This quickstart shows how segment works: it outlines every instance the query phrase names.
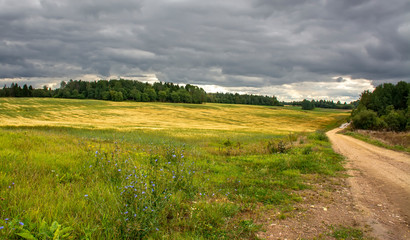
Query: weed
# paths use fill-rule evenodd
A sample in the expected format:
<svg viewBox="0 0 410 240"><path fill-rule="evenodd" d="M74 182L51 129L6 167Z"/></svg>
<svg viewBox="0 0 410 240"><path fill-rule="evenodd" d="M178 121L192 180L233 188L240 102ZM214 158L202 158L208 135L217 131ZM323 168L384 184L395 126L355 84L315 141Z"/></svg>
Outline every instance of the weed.
<svg viewBox="0 0 410 240"><path fill-rule="evenodd" d="M330 235L336 239L341 240L358 240L363 239L363 232L359 229L351 227L339 226L331 226L332 233Z"/></svg>
<svg viewBox="0 0 410 240"><path fill-rule="evenodd" d="M268 152L273 154L274 153L285 153L287 149L284 142L282 140L276 141L278 140L269 140L267 144L267 148Z"/></svg>

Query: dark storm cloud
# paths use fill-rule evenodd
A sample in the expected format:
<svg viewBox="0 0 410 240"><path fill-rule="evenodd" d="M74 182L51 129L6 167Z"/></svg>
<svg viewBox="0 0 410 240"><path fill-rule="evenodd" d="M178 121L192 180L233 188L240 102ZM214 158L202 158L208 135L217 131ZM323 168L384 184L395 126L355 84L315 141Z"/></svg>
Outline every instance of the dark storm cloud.
<svg viewBox="0 0 410 240"><path fill-rule="evenodd" d="M89 74L104 77L115 76L130 77L155 73L159 80L183 83L216 85L226 87L248 87L259 88L299 82L341 82L332 77L347 76L374 80L375 82L409 80L410 72L410 2L406 0L383 1L379 0L351 0L347 1L329 0L299 0L295 1L279 0L192 1L186 0L123 0L119 1L99 0L22 0L18 1L6 0L0 2L0 78L38 78L43 77L74 78Z"/></svg>

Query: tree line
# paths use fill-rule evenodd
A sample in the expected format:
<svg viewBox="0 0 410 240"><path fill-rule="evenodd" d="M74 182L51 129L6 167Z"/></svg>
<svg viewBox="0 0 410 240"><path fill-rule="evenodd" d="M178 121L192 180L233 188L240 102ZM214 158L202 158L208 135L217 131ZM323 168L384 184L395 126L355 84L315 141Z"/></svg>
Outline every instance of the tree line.
<svg viewBox="0 0 410 240"><path fill-rule="evenodd" d="M305 99L302 101L283 102L283 104L288 105L297 106L301 106L303 110L311 110L315 108L315 107L319 108L340 109L353 109L357 104L357 102L352 102L348 104L346 102L342 103L338 100L336 103L332 100L307 100Z"/></svg>
<svg viewBox="0 0 410 240"><path fill-rule="evenodd" d="M281 106L282 105L277 99L275 96L267 96L243 94L234 93L208 93L207 96L207 102L214 103L240 104L257 105L277 106Z"/></svg>
<svg viewBox="0 0 410 240"><path fill-rule="evenodd" d="M0 91L0 97L45 97L106 100L117 101L123 101L127 100L141 102L160 102L189 103L200 104L205 102L218 103L244 104L259 105L281 105L275 97L243 94L221 93L206 93L203 89L193 85L188 84L184 86L180 86L176 84L170 83L156 82L152 84L133 80L118 79L120 80L101 80L92 82L79 80L62 81L59 88L53 90L45 86L42 88L36 89L25 84L21 87L16 83L12 83L10 87L4 86Z"/></svg>
<svg viewBox="0 0 410 240"><path fill-rule="evenodd" d="M402 131L410 130L410 83L402 81L395 84L387 83L377 86L373 92L368 91L364 91L361 95L358 106L355 110L353 110L351 115L354 128L362 129L379 130Z"/></svg>

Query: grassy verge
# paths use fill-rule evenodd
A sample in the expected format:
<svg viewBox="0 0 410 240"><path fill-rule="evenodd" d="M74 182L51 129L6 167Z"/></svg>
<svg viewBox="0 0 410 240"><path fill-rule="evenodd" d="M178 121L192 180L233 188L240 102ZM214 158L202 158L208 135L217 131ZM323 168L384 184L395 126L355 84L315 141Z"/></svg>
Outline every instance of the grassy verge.
<svg viewBox="0 0 410 240"><path fill-rule="evenodd" d="M350 131L346 131L342 133L344 134L355 138L374 145L392 150L401 151L405 152L410 153L410 148L400 145L394 145L388 144L372 137L368 135L361 134L357 132Z"/></svg>

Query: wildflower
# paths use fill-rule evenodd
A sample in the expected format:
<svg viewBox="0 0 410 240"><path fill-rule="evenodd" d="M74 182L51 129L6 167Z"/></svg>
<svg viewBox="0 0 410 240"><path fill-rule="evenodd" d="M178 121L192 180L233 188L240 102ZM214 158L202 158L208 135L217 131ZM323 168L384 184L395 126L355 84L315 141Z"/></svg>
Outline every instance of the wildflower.
<svg viewBox="0 0 410 240"><path fill-rule="evenodd" d="M175 156L177 155L172 155L173 158L177 157Z"/></svg>
<svg viewBox="0 0 410 240"><path fill-rule="evenodd" d="M5 228L4 227L4 226L0 226L0 230Z"/></svg>
<svg viewBox="0 0 410 240"><path fill-rule="evenodd" d="M128 214L128 211L127 211L125 212L124 213L124 214Z"/></svg>
<svg viewBox="0 0 410 240"><path fill-rule="evenodd" d="M121 172L121 169L118 169L118 172Z"/></svg>
<svg viewBox="0 0 410 240"><path fill-rule="evenodd" d="M159 231L158 227L157 229L156 227L156 231Z"/></svg>
<svg viewBox="0 0 410 240"><path fill-rule="evenodd" d="M9 219L10 218L6 218L5 221L8 221Z"/></svg>
<svg viewBox="0 0 410 240"><path fill-rule="evenodd" d="M144 190L142 193L143 194L145 194Z"/></svg>
<svg viewBox="0 0 410 240"><path fill-rule="evenodd" d="M20 225L23 226L24 226L24 223L23 222L19 222Z"/></svg>
<svg viewBox="0 0 410 240"><path fill-rule="evenodd" d="M136 215L138 214L134 214L134 217L138 216Z"/></svg>

